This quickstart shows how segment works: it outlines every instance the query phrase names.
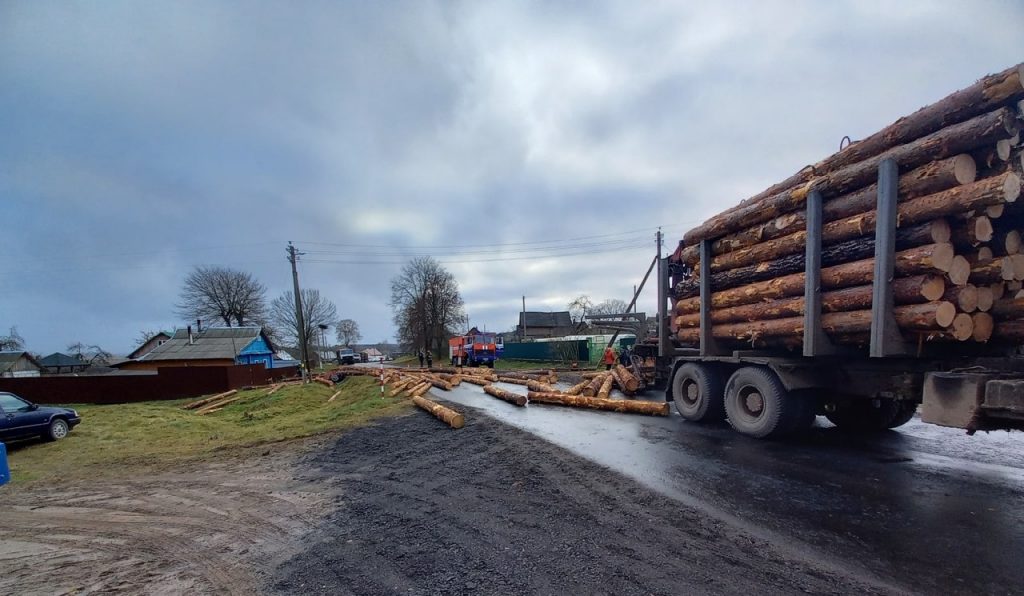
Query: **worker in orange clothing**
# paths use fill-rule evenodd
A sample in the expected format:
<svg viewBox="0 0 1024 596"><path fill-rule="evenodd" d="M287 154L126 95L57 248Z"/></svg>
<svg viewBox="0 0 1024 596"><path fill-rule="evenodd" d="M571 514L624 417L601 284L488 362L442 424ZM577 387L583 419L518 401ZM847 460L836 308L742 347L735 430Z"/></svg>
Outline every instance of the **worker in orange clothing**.
<svg viewBox="0 0 1024 596"><path fill-rule="evenodd" d="M610 370L611 367L615 364L617 357L614 349L609 345L605 350L603 355L602 362L606 366L606 370Z"/></svg>

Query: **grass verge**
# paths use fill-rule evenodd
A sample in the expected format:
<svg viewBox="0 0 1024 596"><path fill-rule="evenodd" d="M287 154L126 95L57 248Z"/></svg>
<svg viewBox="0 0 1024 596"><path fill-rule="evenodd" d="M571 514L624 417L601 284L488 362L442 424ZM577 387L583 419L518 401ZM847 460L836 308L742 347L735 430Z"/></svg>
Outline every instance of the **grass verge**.
<svg viewBox="0 0 1024 596"><path fill-rule="evenodd" d="M374 418L395 413L407 407L403 399L381 398L378 382L370 377L351 377L332 389L317 383L284 387L268 397L266 387L240 392L234 396L242 398L215 412L201 416L180 407L193 399L103 406L72 405L84 419L64 440L51 443L32 441L7 444L13 483L31 483L97 475L122 470L126 466L160 465L201 458L218 451L298 438L361 425ZM337 391L341 392L332 403L327 400Z"/></svg>

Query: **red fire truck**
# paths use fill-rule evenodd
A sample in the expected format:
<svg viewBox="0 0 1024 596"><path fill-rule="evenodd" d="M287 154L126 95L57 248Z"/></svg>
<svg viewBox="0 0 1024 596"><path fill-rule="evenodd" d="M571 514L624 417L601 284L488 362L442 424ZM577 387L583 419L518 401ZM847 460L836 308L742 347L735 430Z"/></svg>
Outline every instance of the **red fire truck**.
<svg viewBox="0 0 1024 596"><path fill-rule="evenodd" d="M449 338L449 352L451 363L455 365L462 365L477 366L484 365L493 368L495 361L501 357L503 349L502 339L492 332L481 332L475 327L468 331L466 335Z"/></svg>

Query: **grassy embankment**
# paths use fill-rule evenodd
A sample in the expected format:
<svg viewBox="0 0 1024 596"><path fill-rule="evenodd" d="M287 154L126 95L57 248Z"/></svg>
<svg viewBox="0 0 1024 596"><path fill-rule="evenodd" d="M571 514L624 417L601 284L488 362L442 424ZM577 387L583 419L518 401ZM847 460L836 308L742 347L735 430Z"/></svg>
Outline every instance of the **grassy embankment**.
<svg viewBox="0 0 1024 596"><path fill-rule="evenodd" d="M118 472L128 466L161 466L209 456L215 452L310 436L328 431L358 426L378 417L395 413L407 407L402 399L381 397L377 380L367 377L350 377L333 389L317 383L284 387L267 397L268 387L239 392L240 399L213 413L202 415L180 408L193 399L104 406L72 405L83 418L83 422L61 441L46 444L35 440L7 444L13 483L55 481L64 478L86 477ZM337 391L342 391L332 403L327 400Z"/></svg>

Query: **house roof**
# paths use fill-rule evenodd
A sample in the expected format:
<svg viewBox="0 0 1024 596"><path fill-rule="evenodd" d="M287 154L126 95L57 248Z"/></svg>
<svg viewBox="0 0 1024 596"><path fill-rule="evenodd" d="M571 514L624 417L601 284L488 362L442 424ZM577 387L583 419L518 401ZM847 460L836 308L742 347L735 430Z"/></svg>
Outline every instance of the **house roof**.
<svg viewBox="0 0 1024 596"><path fill-rule="evenodd" d="M5 351L0 353L0 374L13 368L16 363L23 357L27 358L32 363L38 367L39 363L26 351Z"/></svg>
<svg viewBox="0 0 1024 596"><path fill-rule="evenodd" d="M233 360L254 340L262 336L269 343L260 327L237 327L223 328L215 327L193 334L193 343L189 343L189 334L187 329L177 330L171 338L140 358L139 361L200 360Z"/></svg>
<svg viewBox="0 0 1024 596"><path fill-rule="evenodd" d="M379 356L383 354L374 347L371 347L361 351L362 354L366 354L368 356Z"/></svg>
<svg viewBox="0 0 1024 596"><path fill-rule="evenodd" d="M40 359L39 362L40 366L47 368L80 367L88 367L89 363L69 355L57 352Z"/></svg>
<svg viewBox="0 0 1024 596"><path fill-rule="evenodd" d="M536 328L543 327L553 328L558 327L572 327L573 325L569 311L545 312L526 311L525 313L520 312L519 322L519 326L523 327L523 320L525 315L527 328L534 327Z"/></svg>
<svg viewBox="0 0 1024 596"><path fill-rule="evenodd" d="M172 333L165 331L160 331L148 339L129 354L128 353L127 359L135 359L145 354L140 354L143 350L149 346L152 341L161 339L166 340L172 338Z"/></svg>

